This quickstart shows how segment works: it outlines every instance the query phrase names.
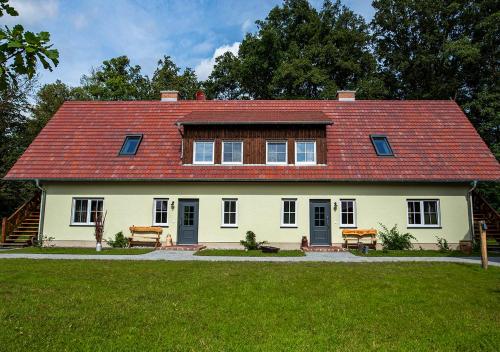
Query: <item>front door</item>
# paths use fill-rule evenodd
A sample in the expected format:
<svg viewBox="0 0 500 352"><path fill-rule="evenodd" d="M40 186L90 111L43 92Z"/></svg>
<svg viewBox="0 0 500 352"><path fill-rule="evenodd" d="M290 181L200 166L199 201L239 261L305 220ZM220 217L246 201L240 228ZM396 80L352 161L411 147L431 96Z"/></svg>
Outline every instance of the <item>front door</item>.
<svg viewBox="0 0 500 352"><path fill-rule="evenodd" d="M178 222L178 239L177 244L183 245L187 245L198 244L198 199L179 199Z"/></svg>
<svg viewBox="0 0 500 352"><path fill-rule="evenodd" d="M330 206L330 200L310 200L310 245L322 245L327 246L331 245Z"/></svg>

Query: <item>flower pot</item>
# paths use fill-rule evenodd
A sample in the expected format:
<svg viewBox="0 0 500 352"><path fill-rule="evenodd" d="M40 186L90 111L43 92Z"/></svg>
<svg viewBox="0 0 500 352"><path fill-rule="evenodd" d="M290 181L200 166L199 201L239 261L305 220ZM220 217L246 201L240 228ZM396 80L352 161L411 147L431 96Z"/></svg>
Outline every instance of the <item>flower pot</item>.
<svg viewBox="0 0 500 352"><path fill-rule="evenodd" d="M102 245L101 243L97 243L96 246L96 251L99 252L102 250Z"/></svg>

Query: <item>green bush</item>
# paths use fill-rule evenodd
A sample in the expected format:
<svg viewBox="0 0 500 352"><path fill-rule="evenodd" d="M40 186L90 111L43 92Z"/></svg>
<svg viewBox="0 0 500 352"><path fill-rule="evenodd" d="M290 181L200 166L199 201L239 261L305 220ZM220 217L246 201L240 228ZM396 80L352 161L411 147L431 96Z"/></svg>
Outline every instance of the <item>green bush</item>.
<svg viewBox="0 0 500 352"><path fill-rule="evenodd" d="M254 250L259 249L259 247L263 244L267 243L267 241L257 242L255 233L252 231L247 231L245 240L241 240L240 243L248 250Z"/></svg>
<svg viewBox="0 0 500 352"><path fill-rule="evenodd" d="M116 232L114 239L111 238L106 240L106 241L111 247L116 248L124 248L128 247L128 241L121 231L117 233Z"/></svg>
<svg viewBox="0 0 500 352"><path fill-rule="evenodd" d="M437 240L437 244L439 248L439 251L443 252L447 252L450 251L450 248L448 243L446 239L442 237L435 236Z"/></svg>
<svg viewBox="0 0 500 352"><path fill-rule="evenodd" d="M412 234L408 233L401 233L398 229L396 224L389 230L385 225L381 224L382 230L379 235L384 250L407 250L412 249L413 245L412 246L411 240L417 240Z"/></svg>

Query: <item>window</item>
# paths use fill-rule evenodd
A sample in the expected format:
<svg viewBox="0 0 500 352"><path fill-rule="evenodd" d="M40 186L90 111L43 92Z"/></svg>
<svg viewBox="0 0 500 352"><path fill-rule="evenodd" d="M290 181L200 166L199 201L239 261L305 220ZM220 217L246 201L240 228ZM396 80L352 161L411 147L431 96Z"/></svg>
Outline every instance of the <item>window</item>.
<svg viewBox="0 0 500 352"><path fill-rule="evenodd" d="M386 136L374 135L370 136L376 152L378 156L392 156L394 155L392 149Z"/></svg>
<svg viewBox="0 0 500 352"><path fill-rule="evenodd" d="M340 206L341 210L340 215L341 219L340 220L340 226L343 227L356 227L356 207L355 200L340 200Z"/></svg>
<svg viewBox="0 0 500 352"><path fill-rule="evenodd" d="M266 144L266 159L268 164L287 164L287 142L269 142L269 140Z"/></svg>
<svg viewBox="0 0 500 352"><path fill-rule="evenodd" d="M296 199L283 199L282 202L282 215L281 226L286 227L295 227L296 225Z"/></svg>
<svg viewBox="0 0 500 352"><path fill-rule="evenodd" d="M97 216L102 216L103 208L103 199L87 199L75 198L73 200L72 219L71 224L76 225L94 225L96 220Z"/></svg>
<svg viewBox="0 0 500 352"><path fill-rule="evenodd" d="M240 141L224 141L222 144L222 164L243 164L243 143Z"/></svg>
<svg viewBox="0 0 500 352"><path fill-rule="evenodd" d="M316 141L297 141L295 147L295 160L296 164L316 164Z"/></svg>
<svg viewBox="0 0 500 352"><path fill-rule="evenodd" d="M193 164L214 164L214 141L194 141L194 149Z"/></svg>
<svg viewBox="0 0 500 352"><path fill-rule="evenodd" d="M138 149L140 143L142 139L142 135L129 135L127 136L126 136L123 144L121 149L119 153L119 155L135 155Z"/></svg>
<svg viewBox="0 0 500 352"><path fill-rule="evenodd" d="M168 225L168 199L154 199L153 218L153 225L166 226Z"/></svg>
<svg viewBox="0 0 500 352"><path fill-rule="evenodd" d="M408 227L440 227L439 200L407 200L408 214Z"/></svg>
<svg viewBox="0 0 500 352"><path fill-rule="evenodd" d="M222 217L222 226L225 227L236 227L237 225L237 199L223 199L222 206L223 206Z"/></svg>

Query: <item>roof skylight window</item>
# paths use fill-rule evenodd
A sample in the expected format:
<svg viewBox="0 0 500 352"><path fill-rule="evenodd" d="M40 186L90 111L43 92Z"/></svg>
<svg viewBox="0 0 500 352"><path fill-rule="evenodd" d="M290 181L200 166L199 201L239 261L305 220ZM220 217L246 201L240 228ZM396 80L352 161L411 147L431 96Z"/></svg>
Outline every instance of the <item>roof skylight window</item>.
<svg viewBox="0 0 500 352"><path fill-rule="evenodd" d="M380 135L370 135L371 139L377 155L382 156L392 156L394 155L392 149L388 140L386 136Z"/></svg>
<svg viewBox="0 0 500 352"><path fill-rule="evenodd" d="M142 135L126 135L125 139L119 154L122 155L135 155L137 152L139 146L142 139Z"/></svg>

